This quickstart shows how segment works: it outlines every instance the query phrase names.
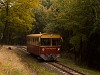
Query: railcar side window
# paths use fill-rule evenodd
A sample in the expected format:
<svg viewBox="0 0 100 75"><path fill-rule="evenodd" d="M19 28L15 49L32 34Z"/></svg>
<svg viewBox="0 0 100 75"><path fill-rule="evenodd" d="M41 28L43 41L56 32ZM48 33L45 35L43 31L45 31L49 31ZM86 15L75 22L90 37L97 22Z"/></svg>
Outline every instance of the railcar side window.
<svg viewBox="0 0 100 75"><path fill-rule="evenodd" d="M32 41L32 45L39 45L39 38L33 38Z"/></svg>
<svg viewBox="0 0 100 75"><path fill-rule="evenodd" d="M33 41L31 37L30 40L30 44L33 44Z"/></svg>
<svg viewBox="0 0 100 75"><path fill-rule="evenodd" d="M35 45L39 45L39 38L35 38Z"/></svg>
<svg viewBox="0 0 100 75"><path fill-rule="evenodd" d="M33 37L32 41L32 44L35 45L35 39Z"/></svg>
<svg viewBox="0 0 100 75"><path fill-rule="evenodd" d="M31 39L29 37L29 44L31 44Z"/></svg>

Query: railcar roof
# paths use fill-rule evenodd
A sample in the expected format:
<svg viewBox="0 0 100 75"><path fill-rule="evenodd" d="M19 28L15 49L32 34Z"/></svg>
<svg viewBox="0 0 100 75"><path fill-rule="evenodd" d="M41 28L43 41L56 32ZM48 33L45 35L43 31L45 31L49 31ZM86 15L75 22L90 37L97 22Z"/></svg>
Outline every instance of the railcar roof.
<svg viewBox="0 0 100 75"><path fill-rule="evenodd" d="M60 38L62 37L58 34L50 34L45 33L41 34L30 34L26 36L29 37L34 37L47 38Z"/></svg>
<svg viewBox="0 0 100 75"><path fill-rule="evenodd" d="M43 34L30 34L26 36L33 37L39 37Z"/></svg>

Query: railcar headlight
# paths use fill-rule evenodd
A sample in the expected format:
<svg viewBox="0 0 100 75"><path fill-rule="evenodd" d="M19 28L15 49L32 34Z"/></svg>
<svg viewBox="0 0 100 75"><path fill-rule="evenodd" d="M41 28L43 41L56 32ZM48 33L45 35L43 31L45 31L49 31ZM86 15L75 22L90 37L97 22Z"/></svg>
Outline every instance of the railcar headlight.
<svg viewBox="0 0 100 75"><path fill-rule="evenodd" d="M42 52L43 51L46 49L42 48Z"/></svg>
<svg viewBox="0 0 100 75"><path fill-rule="evenodd" d="M58 48L58 50L59 52L60 48Z"/></svg>

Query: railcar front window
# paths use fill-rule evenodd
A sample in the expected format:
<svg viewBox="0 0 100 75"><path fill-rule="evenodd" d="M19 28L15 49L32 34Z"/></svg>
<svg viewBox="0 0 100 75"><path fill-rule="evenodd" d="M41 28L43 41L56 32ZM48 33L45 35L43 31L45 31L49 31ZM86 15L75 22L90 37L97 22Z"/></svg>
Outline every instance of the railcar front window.
<svg viewBox="0 0 100 75"><path fill-rule="evenodd" d="M51 42L50 38L42 38L41 41L41 46L50 46L50 40Z"/></svg>
<svg viewBox="0 0 100 75"><path fill-rule="evenodd" d="M52 41L52 46L55 46L60 45L61 41L60 43L61 40L56 38L53 38Z"/></svg>

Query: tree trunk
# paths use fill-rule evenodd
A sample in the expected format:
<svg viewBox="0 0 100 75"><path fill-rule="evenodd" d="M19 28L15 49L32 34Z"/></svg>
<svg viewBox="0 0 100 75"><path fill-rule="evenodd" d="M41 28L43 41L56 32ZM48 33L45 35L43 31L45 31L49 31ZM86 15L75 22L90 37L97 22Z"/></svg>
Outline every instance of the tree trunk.
<svg viewBox="0 0 100 75"><path fill-rule="evenodd" d="M80 36L80 42L79 53L79 60L81 64L83 60L83 57L82 54L83 56L82 51L83 53L82 48L82 36Z"/></svg>
<svg viewBox="0 0 100 75"><path fill-rule="evenodd" d="M74 59L76 63L76 54L75 45L74 47Z"/></svg>

